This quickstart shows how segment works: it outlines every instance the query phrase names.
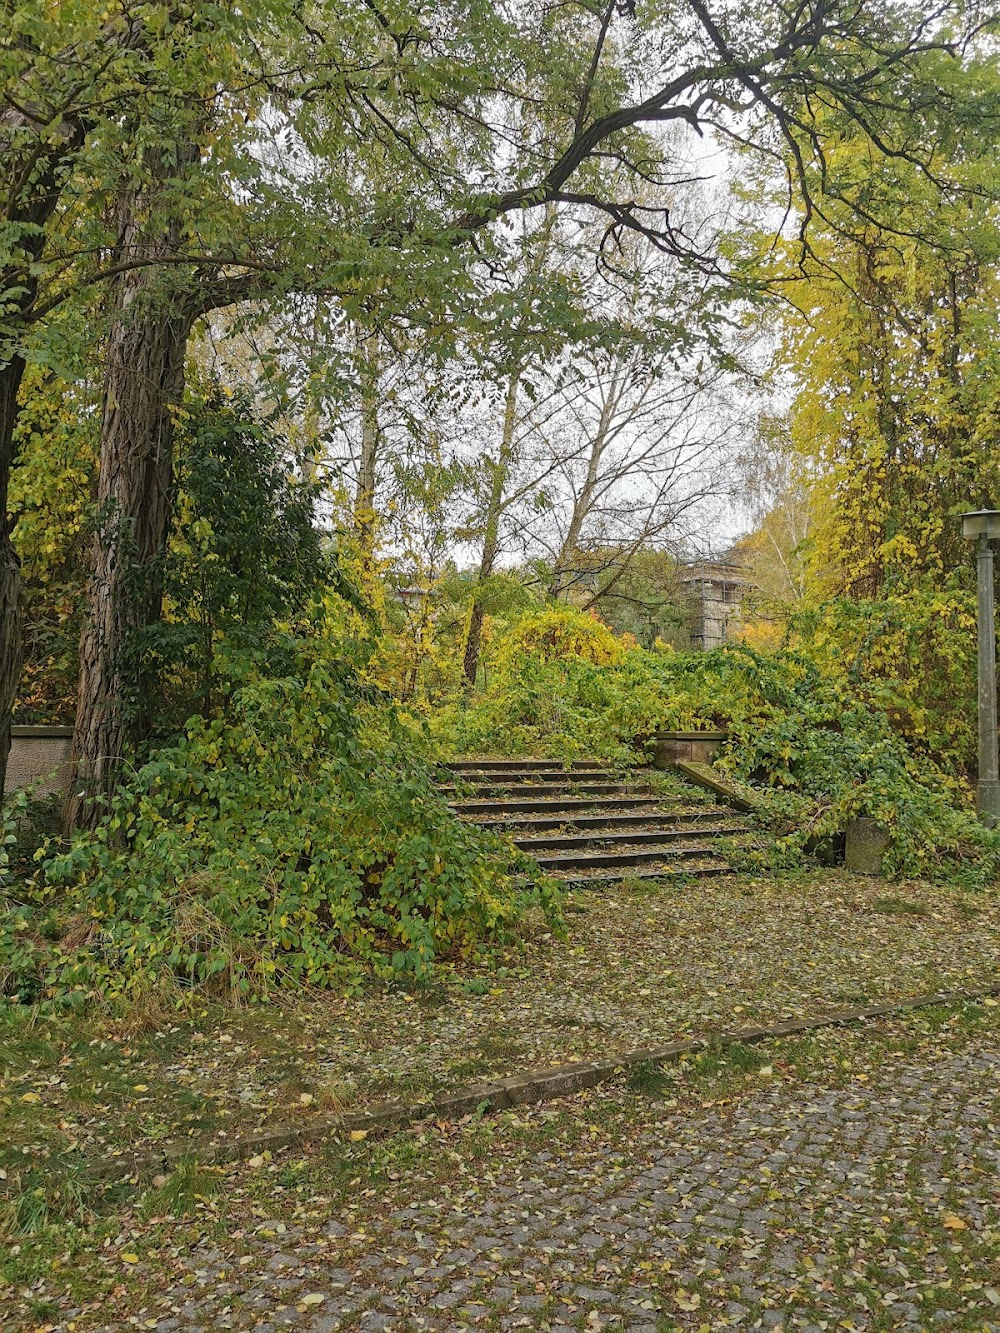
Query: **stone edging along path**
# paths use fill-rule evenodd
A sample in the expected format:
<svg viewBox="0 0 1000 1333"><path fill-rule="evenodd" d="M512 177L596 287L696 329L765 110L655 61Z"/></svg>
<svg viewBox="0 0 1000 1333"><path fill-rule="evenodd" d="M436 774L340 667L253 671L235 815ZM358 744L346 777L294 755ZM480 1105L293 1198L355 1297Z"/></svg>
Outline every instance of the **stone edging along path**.
<svg viewBox="0 0 1000 1333"><path fill-rule="evenodd" d="M929 993L881 1004L837 1011L821 1017L788 1021L772 1025L718 1032L702 1038L680 1040L658 1046L634 1048L602 1060L538 1068L496 1080L479 1083L419 1101L392 1100L376 1104L365 1110L325 1117L294 1129L267 1129L238 1138L187 1143L161 1152L126 1154L85 1169L85 1175L95 1183L133 1179L170 1170L183 1161L192 1159L207 1165L239 1160L337 1137L390 1131L425 1120L453 1120L477 1112L495 1112L521 1104L538 1104L602 1085L639 1066L667 1064L689 1054L740 1044L750 1044L874 1018L893 1016L940 1004L950 1005L1000 996L1000 983L990 987Z"/></svg>

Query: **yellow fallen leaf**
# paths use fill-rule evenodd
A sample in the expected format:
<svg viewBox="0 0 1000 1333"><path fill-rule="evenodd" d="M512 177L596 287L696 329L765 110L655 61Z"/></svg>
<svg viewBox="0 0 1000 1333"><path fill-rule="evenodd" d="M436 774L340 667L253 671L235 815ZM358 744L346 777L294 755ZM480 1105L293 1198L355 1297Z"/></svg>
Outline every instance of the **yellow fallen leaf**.
<svg viewBox="0 0 1000 1333"><path fill-rule="evenodd" d="M148 1085L142 1084L138 1084L133 1086L133 1091L141 1093L148 1091Z"/></svg>
<svg viewBox="0 0 1000 1333"><path fill-rule="evenodd" d="M358 1141L365 1139L369 1131L357 1129L351 1131L350 1136L351 1140Z"/></svg>
<svg viewBox="0 0 1000 1333"><path fill-rule="evenodd" d="M325 1298L324 1294L320 1293L310 1293L301 1298L301 1304L308 1306L317 1306L323 1302Z"/></svg>
<svg viewBox="0 0 1000 1333"><path fill-rule="evenodd" d="M248 1161L248 1165L253 1168L258 1168L264 1164L264 1158L260 1155L252 1156Z"/></svg>
<svg viewBox="0 0 1000 1333"><path fill-rule="evenodd" d="M949 1213L944 1215L942 1220L942 1224L945 1228L957 1230L962 1230L966 1229L966 1223L958 1216Z"/></svg>
<svg viewBox="0 0 1000 1333"><path fill-rule="evenodd" d="M22 1095L20 1099L23 1103L41 1103L41 1098L39 1094L33 1092L29 1092Z"/></svg>
<svg viewBox="0 0 1000 1333"><path fill-rule="evenodd" d="M298 1101L303 1105L310 1105L314 1100L313 1094L307 1093L301 1093Z"/></svg>
<svg viewBox="0 0 1000 1333"><path fill-rule="evenodd" d="M131 1264L137 1264L139 1261L139 1256L133 1252L126 1252L121 1255L122 1260L126 1263Z"/></svg>
<svg viewBox="0 0 1000 1333"><path fill-rule="evenodd" d="M993 998L984 998L982 1002L986 1007L996 1007L1000 1006L1000 1001Z"/></svg>

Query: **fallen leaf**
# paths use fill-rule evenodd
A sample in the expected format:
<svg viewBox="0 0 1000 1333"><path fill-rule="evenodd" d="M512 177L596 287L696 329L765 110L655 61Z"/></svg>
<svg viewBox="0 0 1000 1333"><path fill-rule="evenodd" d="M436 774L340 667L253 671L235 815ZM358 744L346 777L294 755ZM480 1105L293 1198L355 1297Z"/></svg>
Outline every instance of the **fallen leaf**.
<svg viewBox="0 0 1000 1333"><path fill-rule="evenodd" d="M130 1264L137 1264L139 1261L139 1256L133 1252L125 1252L120 1256L124 1262Z"/></svg>
<svg viewBox="0 0 1000 1333"><path fill-rule="evenodd" d="M358 1129L350 1131L350 1140L359 1141L365 1139L369 1131L365 1130Z"/></svg>
<svg viewBox="0 0 1000 1333"><path fill-rule="evenodd" d="M962 1219L951 1213L943 1215L942 1224L945 1228L956 1230L962 1230L967 1229L966 1224Z"/></svg>
<svg viewBox="0 0 1000 1333"><path fill-rule="evenodd" d="M311 1293L301 1298L301 1304L308 1306L317 1306L324 1301L325 1295L321 1293Z"/></svg>
<svg viewBox="0 0 1000 1333"><path fill-rule="evenodd" d="M33 1092L29 1092L22 1095L20 1099L22 1103L41 1103L41 1098L39 1094Z"/></svg>

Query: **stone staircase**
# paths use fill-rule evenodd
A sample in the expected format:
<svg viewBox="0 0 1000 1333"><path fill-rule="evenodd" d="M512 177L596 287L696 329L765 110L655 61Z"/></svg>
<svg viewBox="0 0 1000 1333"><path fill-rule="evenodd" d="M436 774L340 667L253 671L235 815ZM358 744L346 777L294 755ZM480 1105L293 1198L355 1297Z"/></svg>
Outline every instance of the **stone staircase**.
<svg viewBox="0 0 1000 1333"><path fill-rule="evenodd" d="M730 870L715 844L720 837L740 837L751 832L746 817L693 791L690 798L658 795L640 769L624 776L594 761L580 761L566 769L546 760L465 759L447 765L449 776L440 786L459 818L510 836L517 847L531 855L546 872L576 888L615 883L625 879L717 875Z"/></svg>

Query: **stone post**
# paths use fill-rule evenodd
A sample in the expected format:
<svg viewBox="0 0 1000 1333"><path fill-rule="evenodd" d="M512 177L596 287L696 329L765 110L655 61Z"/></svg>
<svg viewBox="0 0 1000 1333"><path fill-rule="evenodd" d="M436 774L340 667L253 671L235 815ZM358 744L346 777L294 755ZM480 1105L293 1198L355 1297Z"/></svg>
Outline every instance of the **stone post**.
<svg viewBox="0 0 1000 1333"><path fill-rule="evenodd" d="M982 822L992 826L1000 822L1000 766L998 762L996 652L995 645L994 570L994 554L989 535L981 533L977 542L978 654L978 703L979 725L977 811Z"/></svg>

